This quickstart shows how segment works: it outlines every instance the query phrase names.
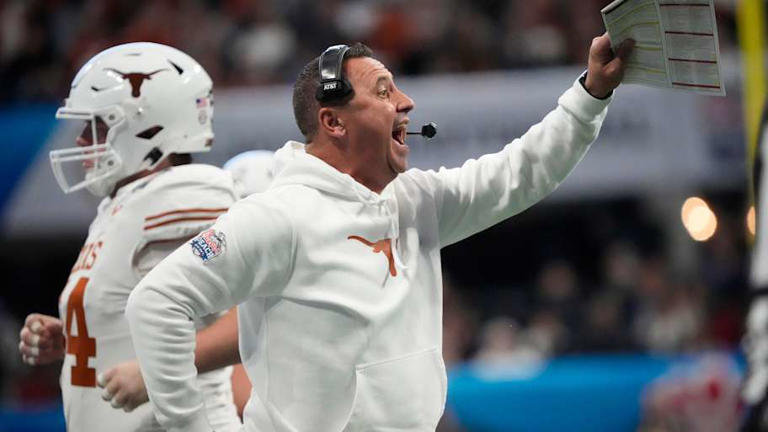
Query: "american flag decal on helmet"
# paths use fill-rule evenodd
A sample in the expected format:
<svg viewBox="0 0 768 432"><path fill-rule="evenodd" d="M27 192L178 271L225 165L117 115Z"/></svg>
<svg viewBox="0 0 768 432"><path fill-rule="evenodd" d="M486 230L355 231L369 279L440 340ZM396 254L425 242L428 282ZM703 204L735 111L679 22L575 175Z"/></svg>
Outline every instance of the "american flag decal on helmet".
<svg viewBox="0 0 768 432"><path fill-rule="evenodd" d="M207 229L191 240L190 245L194 254L202 259L203 263L206 263L224 252L226 245L226 237L223 232L212 229Z"/></svg>

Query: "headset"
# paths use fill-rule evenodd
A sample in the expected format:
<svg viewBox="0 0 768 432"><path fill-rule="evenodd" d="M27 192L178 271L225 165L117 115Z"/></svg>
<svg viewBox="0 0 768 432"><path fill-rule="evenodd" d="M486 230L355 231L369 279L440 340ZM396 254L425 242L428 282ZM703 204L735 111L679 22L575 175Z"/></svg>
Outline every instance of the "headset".
<svg viewBox="0 0 768 432"><path fill-rule="evenodd" d="M342 44L332 46L326 49L321 55L318 62L321 81L316 91L315 97L321 104L339 104L345 102L354 95L354 90L350 83L343 75L343 64L344 56L349 49L347 45Z"/></svg>
<svg viewBox="0 0 768 432"><path fill-rule="evenodd" d="M320 55L318 63L321 80L320 84L317 88L315 97L321 104L328 105L340 105L351 99L354 95L354 90L351 84L343 75L343 64L344 56L349 49L348 45L340 44L328 48ZM436 123L431 122L422 126L421 132L407 132L407 134L420 135L427 139L431 139L436 135L437 127Z"/></svg>

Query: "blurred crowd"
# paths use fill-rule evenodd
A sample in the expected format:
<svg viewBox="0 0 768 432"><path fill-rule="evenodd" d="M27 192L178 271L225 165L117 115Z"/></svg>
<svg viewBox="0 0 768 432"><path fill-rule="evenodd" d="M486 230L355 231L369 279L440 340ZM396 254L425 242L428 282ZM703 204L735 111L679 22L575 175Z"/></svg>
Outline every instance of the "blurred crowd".
<svg viewBox="0 0 768 432"><path fill-rule="evenodd" d="M672 355L738 347L742 332L746 291L746 274L743 226L734 219L724 222L714 237L697 250L697 274L681 274L671 268L672 260L660 253L643 251L630 241L616 238L601 251L599 275L596 280L588 280L576 266L562 258L543 263L534 282L528 287L500 287L492 299L478 302L479 294L489 292L488 287L456 286L449 281L445 283L444 356L449 365L469 360L490 365L532 365L560 355L578 353L641 352Z"/></svg>
<svg viewBox="0 0 768 432"><path fill-rule="evenodd" d="M584 63L590 40L604 31L599 11L610 0L315 0L2 0L0 4L0 103L40 100L58 100L66 93L70 79L86 60L106 47L129 41L154 41L178 47L198 60L211 74L217 86L250 85L292 82L303 64L316 56L330 43L363 41L374 49L376 55L397 75L445 73ZM734 0L716 0L722 48L727 51L735 45L733 26Z"/></svg>

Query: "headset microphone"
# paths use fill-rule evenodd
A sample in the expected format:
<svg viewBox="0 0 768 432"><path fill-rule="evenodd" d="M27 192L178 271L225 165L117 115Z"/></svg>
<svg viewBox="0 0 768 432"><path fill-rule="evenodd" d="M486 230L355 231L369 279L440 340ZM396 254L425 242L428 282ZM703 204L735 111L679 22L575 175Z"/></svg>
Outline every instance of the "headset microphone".
<svg viewBox="0 0 768 432"><path fill-rule="evenodd" d="M434 122L430 122L423 125L420 132L407 132L408 135L421 135L426 138L431 139L436 135L437 131L437 127Z"/></svg>

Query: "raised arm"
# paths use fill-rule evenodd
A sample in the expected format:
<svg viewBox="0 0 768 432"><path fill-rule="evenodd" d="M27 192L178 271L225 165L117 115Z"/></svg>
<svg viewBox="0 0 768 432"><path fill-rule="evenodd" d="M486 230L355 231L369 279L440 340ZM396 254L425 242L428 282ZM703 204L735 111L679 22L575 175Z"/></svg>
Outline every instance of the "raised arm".
<svg viewBox="0 0 768 432"><path fill-rule="evenodd" d="M626 42L614 57L607 34L594 39L590 50L588 72L559 98L557 107L539 123L533 126L520 138L513 141L498 152L467 161L462 167L425 173L433 187L438 209L441 245L446 246L487 228L530 207L550 193L561 183L583 156L591 143L595 140L606 114L613 90L620 82L625 66L624 60L631 50L633 42Z"/></svg>

